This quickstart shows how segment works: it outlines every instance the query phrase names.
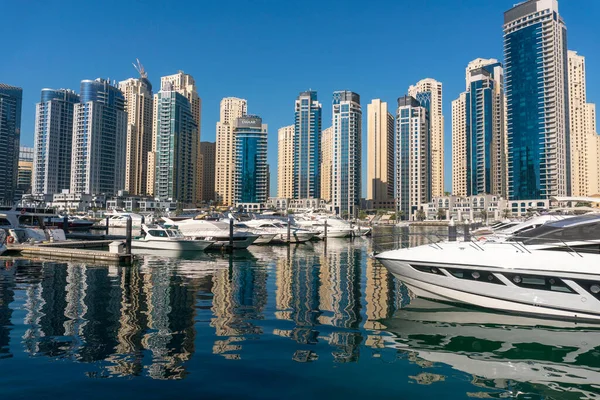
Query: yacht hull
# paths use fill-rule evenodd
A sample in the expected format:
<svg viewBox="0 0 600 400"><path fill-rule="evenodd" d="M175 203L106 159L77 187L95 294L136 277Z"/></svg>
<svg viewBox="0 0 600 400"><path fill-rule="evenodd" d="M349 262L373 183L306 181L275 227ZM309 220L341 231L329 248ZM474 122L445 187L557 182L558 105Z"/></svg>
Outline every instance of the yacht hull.
<svg viewBox="0 0 600 400"><path fill-rule="evenodd" d="M276 236L276 234L260 233L255 233L259 236L258 237L253 243L253 244L258 245L264 245L268 244L272 242Z"/></svg>
<svg viewBox="0 0 600 400"><path fill-rule="evenodd" d="M210 241L198 240L150 240L138 239L136 240L132 240L132 248L142 249L163 250L188 251L203 251L214 243Z"/></svg>
<svg viewBox="0 0 600 400"><path fill-rule="evenodd" d="M276 235L273 241L274 245L276 243L282 244L280 243L295 243L299 244L309 242L315 235L315 233L309 232L298 232L290 231L290 238L288 242L287 233L282 233Z"/></svg>

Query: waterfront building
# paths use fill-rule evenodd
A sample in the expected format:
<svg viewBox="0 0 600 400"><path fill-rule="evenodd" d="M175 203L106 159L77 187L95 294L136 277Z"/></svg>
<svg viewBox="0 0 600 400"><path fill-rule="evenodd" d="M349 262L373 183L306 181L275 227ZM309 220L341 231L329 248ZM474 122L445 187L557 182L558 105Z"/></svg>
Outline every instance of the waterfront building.
<svg viewBox="0 0 600 400"><path fill-rule="evenodd" d="M34 153L34 149L30 147L26 147L20 146L18 168L17 185L15 195L15 202L21 199L22 195L31 193L32 185L33 165Z"/></svg>
<svg viewBox="0 0 600 400"><path fill-rule="evenodd" d="M200 142L200 152L202 156L202 201L207 203L215 200L215 173L216 151L216 142Z"/></svg>
<svg viewBox="0 0 600 400"><path fill-rule="evenodd" d="M268 198L267 175L267 125L262 123L262 119L258 116L247 116L237 118L234 124L235 150L235 164L234 187L235 204L244 203L266 203Z"/></svg>
<svg viewBox="0 0 600 400"><path fill-rule="evenodd" d="M596 132L595 119L595 105L587 103L585 58L574 51L568 51L568 73L570 137L571 183L572 196L587 196L600 193L598 185L598 170L599 155L597 150L599 138Z"/></svg>
<svg viewBox="0 0 600 400"><path fill-rule="evenodd" d="M505 124L503 77L503 69L501 63L494 59L484 59L480 58L470 62L466 69L466 76L467 88L452 105L453 177L454 194L460 195L495 194L506 197L507 191Z"/></svg>
<svg viewBox="0 0 600 400"><path fill-rule="evenodd" d="M567 31L565 23L558 13L558 0L529 0L513 7L504 13L504 43L508 154L508 194L510 199L542 199L570 194L570 168L567 60Z"/></svg>
<svg viewBox="0 0 600 400"><path fill-rule="evenodd" d="M333 126L322 130L321 143L321 198L328 202L332 201L331 184L333 164Z"/></svg>
<svg viewBox="0 0 600 400"><path fill-rule="evenodd" d="M159 92L154 97L154 127L153 134L155 138L154 167L154 195L157 199L164 200L179 201L183 203L192 204L196 203L197 154L198 140L197 131L198 127L192 111L191 104L187 97L174 89L170 81L166 81Z"/></svg>
<svg viewBox="0 0 600 400"><path fill-rule="evenodd" d="M107 80L99 78L95 80L85 80L81 81L80 102L74 105L71 176L70 188L72 193L79 194L113 194L124 188L125 182L126 149L127 129L127 114L125 110L125 99L121 91Z"/></svg>
<svg viewBox="0 0 600 400"><path fill-rule="evenodd" d="M235 200L234 195L235 153L235 138L233 132L235 120L247 115L247 100L233 97L223 98L220 104L220 119L216 125L216 166L215 189L217 202L222 205L233 205Z"/></svg>
<svg viewBox="0 0 600 400"><path fill-rule="evenodd" d="M152 86L143 67L138 61L137 69L141 78L132 78L119 82L119 87L125 97L125 105L128 117L127 126L126 163L125 188L131 195L142 195L149 192L147 188L148 174L148 153L152 151L153 102Z"/></svg>
<svg viewBox="0 0 600 400"><path fill-rule="evenodd" d="M367 200L372 200L374 204L382 203L394 197L394 124L394 117L388 110L387 102L383 102L379 99L374 99L367 107L368 115L367 128Z"/></svg>
<svg viewBox="0 0 600 400"><path fill-rule="evenodd" d="M307 198L320 198L321 180L321 140L322 106L317 100L317 92L310 90L305 92L301 92L295 102L294 160L294 171L293 175L294 183L294 199Z"/></svg>
<svg viewBox="0 0 600 400"><path fill-rule="evenodd" d="M294 189L293 178L294 166L293 168L294 152L294 124L280 128L278 131L278 189L277 196L281 198L292 198Z"/></svg>
<svg viewBox="0 0 600 400"><path fill-rule="evenodd" d="M80 102L78 94L68 89L42 89L40 102L36 106L32 193L37 194L48 194L59 193L64 189L70 189L73 128L74 105Z"/></svg>
<svg viewBox="0 0 600 400"><path fill-rule="evenodd" d="M22 88L0 83L0 172L0 203L12 204L15 192L17 181L21 120L22 94Z"/></svg>
<svg viewBox="0 0 600 400"><path fill-rule="evenodd" d="M362 168L361 160L362 144L362 113L359 94L349 91L336 91L333 95L333 131L332 135L333 151L331 181L331 189L332 205L336 214L340 216L354 217L358 215L362 190L361 181Z"/></svg>
<svg viewBox="0 0 600 400"><path fill-rule="evenodd" d="M429 117L428 109L412 96L403 96L398 99L398 106L396 119L397 129L395 155L396 153L396 175L395 179L396 187L396 198L397 216L403 219L412 219L421 205L430 201L432 184L431 173L432 166L431 161Z"/></svg>
<svg viewBox="0 0 600 400"><path fill-rule="evenodd" d="M444 194L444 118L442 108L442 83L430 78L426 78L409 87L407 94L415 99L426 109L429 116L430 142L431 184L431 196L440 196Z"/></svg>

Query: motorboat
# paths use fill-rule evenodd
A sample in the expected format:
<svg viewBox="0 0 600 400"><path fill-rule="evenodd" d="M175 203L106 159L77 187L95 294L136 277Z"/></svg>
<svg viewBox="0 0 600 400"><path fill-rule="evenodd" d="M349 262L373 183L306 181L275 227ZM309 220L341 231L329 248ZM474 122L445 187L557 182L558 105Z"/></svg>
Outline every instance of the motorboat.
<svg viewBox="0 0 600 400"><path fill-rule="evenodd" d="M167 227L159 225L150 225L142 224L142 236L136 238L132 240L132 248L138 248L158 250L194 251L203 251L215 242L206 240L199 240L184 236L176 227Z"/></svg>
<svg viewBox="0 0 600 400"><path fill-rule="evenodd" d="M287 222L278 220L254 219L235 225L244 229L248 229L257 234L261 235L265 234L274 235L271 243L275 244L288 243L304 243L309 241L318 233L290 225L290 236L288 241L288 235Z"/></svg>
<svg viewBox="0 0 600 400"><path fill-rule="evenodd" d="M58 216L53 209L32 207L25 207L19 208L14 206L12 207L0 207L0 229L4 229L7 233L6 242L10 244L37 243L48 241L60 241L67 240L63 230L56 227L47 226L46 222Z"/></svg>
<svg viewBox="0 0 600 400"><path fill-rule="evenodd" d="M98 222L95 226L102 227L106 227L107 221L109 227L113 227L126 228L128 219L131 218L132 222L132 227L140 227L145 221L145 217L139 214L134 213L122 212L114 212L111 214L106 214L106 217L108 217L108 220L105 219Z"/></svg>
<svg viewBox="0 0 600 400"><path fill-rule="evenodd" d="M380 320L383 326L382 331L389 332L392 336L384 336L384 346L409 355L408 359L424 366L444 364L473 376L472 382L489 389L508 389L502 384L510 381L510 389L525 393L542 392L549 398L568 398L567 393L573 394L573 398L598 398L592 393L597 393L597 384L600 380L600 354L598 346L600 339L600 327L595 324L585 324L569 321L558 321L475 310L414 298L408 306L397 311L392 318Z"/></svg>
<svg viewBox="0 0 600 400"><path fill-rule="evenodd" d="M351 225L347 221L329 216L310 216L309 218L303 219L297 219L296 222L299 227L311 230L317 232L317 236L322 239L327 235L327 238L348 238L354 236L354 230ZM327 232L325 232L325 228L327 228Z"/></svg>
<svg viewBox="0 0 600 400"><path fill-rule="evenodd" d="M67 228L70 230L86 230L91 228L95 223L95 222L79 216L67 216ZM64 230L64 220L65 216L60 216L49 218L45 221L47 226L53 226Z"/></svg>
<svg viewBox="0 0 600 400"><path fill-rule="evenodd" d="M208 249L216 249L228 246L231 240L234 249L246 249L258 239L258 235L243 231L238 231L234 230L232 237L230 239L230 227L228 223L217 221L197 220L193 219L181 220L176 222L166 217L161 217L166 224L177 227L184 235L192 237L196 239L213 241L214 243Z"/></svg>
<svg viewBox="0 0 600 400"><path fill-rule="evenodd" d="M528 231L539 227L545 224L559 221L570 218L573 218L573 215L551 214L547 214L543 215L535 216L521 222L513 222L500 226L493 230L493 232L489 234L478 234L476 230L473 235L479 239L483 237L490 240L505 240L513 236L520 235Z"/></svg>
<svg viewBox="0 0 600 400"><path fill-rule="evenodd" d="M545 224L504 241L450 242L432 243L416 247L383 252L375 256L391 273L404 283L416 296L433 300L470 305L520 314L528 314L553 318L600 321L600 271L597 266L600 261L600 214L588 214Z"/></svg>
<svg viewBox="0 0 600 400"><path fill-rule="evenodd" d="M7 249L6 245L5 244L7 236L6 232L2 229L0 229L0 255L2 255Z"/></svg>

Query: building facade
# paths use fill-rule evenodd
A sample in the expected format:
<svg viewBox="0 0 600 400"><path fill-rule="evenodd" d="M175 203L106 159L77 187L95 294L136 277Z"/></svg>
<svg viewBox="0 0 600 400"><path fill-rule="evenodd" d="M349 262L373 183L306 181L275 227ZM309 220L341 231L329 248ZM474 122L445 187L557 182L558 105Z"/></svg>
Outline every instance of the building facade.
<svg viewBox="0 0 600 400"><path fill-rule="evenodd" d="M337 215L352 217L357 216L360 203L362 188L361 184L362 166L361 160L362 150L362 113L359 94L349 91L336 91L333 95L333 116L332 120L333 128L332 138L333 144L333 152L331 180L331 193L333 209Z"/></svg>
<svg viewBox="0 0 600 400"><path fill-rule="evenodd" d="M294 169L293 165L294 155L294 124L280 128L278 132L278 187L277 196L281 198L292 198L294 189L293 180L293 175Z"/></svg>
<svg viewBox="0 0 600 400"><path fill-rule="evenodd" d="M71 176L70 183L71 192L75 194L114 194L123 189L125 182L127 123L127 114L125 110L125 99L121 91L106 80L99 78L95 80L85 80L81 82L80 102L74 105Z"/></svg>
<svg viewBox="0 0 600 400"><path fill-rule="evenodd" d="M467 67L466 72L467 90L458 97L453 103L453 130L452 134L453 142L453 177L456 181L456 194L468 196L482 194L494 194L505 197L507 192L505 112L504 108L505 100L503 86L503 67L496 59L479 59L473 60Z"/></svg>
<svg viewBox="0 0 600 400"><path fill-rule="evenodd" d="M216 200L219 204L226 205L233 205L235 200L234 195L235 157L235 137L233 133L235 120L247 115L247 101L243 99L232 97L222 99L220 106L220 120L216 125L216 171L215 184Z"/></svg>
<svg viewBox="0 0 600 400"><path fill-rule="evenodd" d="M321 143L321 198L328 202L332 201L332 196L331 192L332 186L333 154L333 126L322 130Z"/></svg>
<svg viewBox="0 0 600 400"><path fill-rule="evenodd" d="M19 153L17 184L15 195L15 200L20 200L22 195L27 194L31 194L32 186L33 167L34 153L34 149L30 147L25 147L21 146Z"/></svg>
<svg viewBox="0 0 600 400"><path fill-rule="evenodd" d="M368 114L367 127L367 200L372 200L376 203L393 199L394 195L394 117L388 110L387 102L383 102L379 99L374 99L367 107Z"/></svg>
<svg viewBox="0 0 600 400"><path fill-rule="evenodd" d="M596 132L595 119L595 105L587 102L585 58L574 51L568 51L568 73L570 137L571 183L572 196L587 196L600 193L598 185L599 164L599 155L597 151L599 137Z"/></svg>
<svg viewBox="0 0 600 400"><path fill-rule="evenodd" d="M430 145L431 179L431 196L442 196L444 193L444 118L442 108L442 103L443 99L442 92L442 83L430 78L426 78L409 87L407 94L415 99L426 109L429 116L430 126Z"/></svg>
<svg viewBox="0 0 600 400"><path fill-rule="evenodd" d="M154 99L155 107L154 129L156 144L154 166L154 197L162 201L177 201L187 204L195 204L197 198L196 194L197 162L197 126L189 100L181 93L173 89L170 83L166 82Z"/></svg>
<svg viewBox="0 0 600 400"><path fill-rule="evenodd" d="M70 188L73 127L74 106L80 101L78 94L71 90L65 89L42 89L40 102L36 104L33 173L32 194L54 194Z"/></svg>
<svg viewBox="0 0 600 400"><path fill-rule="evenodd" d="M144 195L149 193L147 186L148 176L148 155L152 150L153 106L153 99L152 86L144 69L139 65L140 78L131 78L119 83L119 87L125 96L128 119L127 124L126 165L125 190L132 195Z"/></svg>
<svg viewBox="0 0 600 400"><path fill-rule="evenodd" d="M307 198L320 198L321 180L321 141L322 107L317 98L317 92L309 90L305 92L300 93L295 103L295 122L294 145L294 199Z"/></svg>
<svg viewBox="0 0 600 400"><path fill-rule="evenodd" d="M0 172L0 203L12 205L17 182L19 149L20 143L22 92L21 88L0 83Z"/></svg>
<svg viewBox="0 0 600 400"><path fill-rule="evenodd" d="M200 152L202 156L203 163L202 164L202 201L206 203L213 201L215 201L215 173L216 151L216 142L200 142Z"/></svg>
<svg viewBox="0 0 600 400"><path fill-rule="evenodd" d="M570 194L570 166L567 61L567 31L565 23L559 14L557 0L529 0L514 7L504 13L504 43L508 153L508 193L510 199L542 199Z"/></svg>
<svg viewBox="0 0 600 400"><path fill-rule="evenodd" d="M234 187L235 204L244 203L256 203L263 204L267 202L269 189L268 188L267 145L267 125L262 123L262 119L258 116L252 116L248 115L237 119L234 124L235 148L235 164Z"/></svg>
<svg viewBox="0 0 600 400"><path fill-rule="evenodd" d="M399 219L410 219L419 208L421 204L428 203L431 199L432 184L431 173L432 168L430 142L430 133L428 109L420 104L422 103L410 96L405 96L398 99L398 106L396 118L397 129L396 142L396 175L395 179L396 187L396 208Z"/></svg>

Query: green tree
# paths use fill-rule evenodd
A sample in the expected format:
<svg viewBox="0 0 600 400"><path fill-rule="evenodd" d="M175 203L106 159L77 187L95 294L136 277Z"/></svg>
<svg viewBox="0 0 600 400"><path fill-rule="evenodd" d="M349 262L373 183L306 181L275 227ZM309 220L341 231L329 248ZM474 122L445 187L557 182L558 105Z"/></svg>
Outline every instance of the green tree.
<svg viewBox="0 0 600 400"><path fill-rule="evenodd" d="M440 220L445 220L446 218L446 210L439 208L437 211L437 219Z"/></svg>
<svg viewBox="0 0 600 400"><path fill-rule="evenodd" d="M364 210L360 210L358 216L359 219L363 220L367 218L367 214Z"/></svg>
<svg viewBox="0 0 600 400"><path fill-rule="evenodd" d="M502 214L503 218L509 218L511 215L511 210L507 208L503 210Z"/></svg>
<svg viewBox="0 0 600 400"><path fill-rule="evenodd" d="M422 221L424 221L426 219L426 215L425 212L421 209L417 211L416 216L417 220Z"/></svg>
<svg viewBox="0 0 600 400"><path fill-rule="evenodd" d="M488 216L488 212L484 209L480 211L479 214L480 217L484 223L487 223Z"/></svg>

